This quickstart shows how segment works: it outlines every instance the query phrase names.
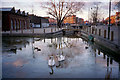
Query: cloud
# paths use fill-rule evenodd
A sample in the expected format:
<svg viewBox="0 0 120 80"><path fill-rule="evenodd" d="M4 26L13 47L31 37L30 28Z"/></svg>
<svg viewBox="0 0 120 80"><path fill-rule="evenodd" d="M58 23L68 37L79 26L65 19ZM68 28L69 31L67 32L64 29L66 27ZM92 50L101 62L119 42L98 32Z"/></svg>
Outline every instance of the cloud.
<svg viewBox="0 0 120 80"><path fill-rule="evenodd" d="M51 0L2 0L2 2L49 2ZM75 2L109 2L109 0L65 0L66 2L70 1ZM57 1L59 0L54 0Z"/></svg>
<svg viewBox="0 0 120 80"><path fill-rule="evenodd" d="M47 14L45 9L44 11L41 7L42 2L43 0L2 0L2 7L15 7L15 9L20 9L22 11L29 12L30 15L32 12L33 9L33 13L38 16L50 16L48 15ZM110 0L95 0L97 1L93 0L84 0L85 4L85 5L82 10L82 12L77 13L77 16L85 19L86 21L88 17L88 12L90 12L90 8L92 7L95 2L100 2L98 1L102 2L100 5L101 11L105 13L105 15L103 16L107 17L108 15L108 5L109 7L108 3L109 5L108 1ZM112 15L115 14L114 8L113 7L114 1L112 1ZM77 0L80 1L84 1L82 0ZM46 1L48 0L45 0Z"/></svg>

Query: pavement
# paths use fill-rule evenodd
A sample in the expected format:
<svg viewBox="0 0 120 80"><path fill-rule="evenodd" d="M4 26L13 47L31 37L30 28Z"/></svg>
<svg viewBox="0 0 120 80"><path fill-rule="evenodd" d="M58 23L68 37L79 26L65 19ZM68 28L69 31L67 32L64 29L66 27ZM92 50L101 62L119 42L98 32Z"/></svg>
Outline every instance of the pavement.
<svg viewBox="0 0 120 80"><path fill-rule="evenodd" d="M35 33L39 34L50 33L59 31L63 29L64 28L34 28L32 29L17 30L16 32L16 30L9 32L11 31L3 31L2 34L30 34Z"/></svg>

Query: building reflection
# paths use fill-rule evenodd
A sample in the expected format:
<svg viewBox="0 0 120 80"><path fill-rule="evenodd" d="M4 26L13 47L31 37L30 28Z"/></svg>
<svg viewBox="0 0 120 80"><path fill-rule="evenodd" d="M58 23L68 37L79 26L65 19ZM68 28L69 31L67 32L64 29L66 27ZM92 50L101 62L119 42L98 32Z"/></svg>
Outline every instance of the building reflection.
<svg viewBox="0 0 120 80"><path fill-rule="evenodd" d="M2 40L3 46L2 44L3 49L6 49L2 51L7 52L12 52L16 54L17 54L17 50L22 50L22 48L26 48L26 45L29 45L30 41L29 43L29 38L17 38L19 37L15 38L10 37L12 38L10 38L6 37L8 38L4 37ZM7 44L7 45L6 46L6 44Z"/></svg>
<svg viewBox="0 0 120 80"><path fill-rule="evenodd" d="M92 49L88 48L89 49L85 49L85 46L89 43L85 42L83 43L88 43L84 45L83 47L82 44L80 43L79 42L79 38L73 39L69 38L68 40L68 38L64 38L63 36L63 38L59 37L60 38L49 38L48 42L47 39L43 38L44 40L44 42L43 41L35 40L34 37L32 41L31 41L32 48L33 50L32 49L33 52L32 57L35 59L37 57L36 53L34 51L37 50L37 51L36 52L40 52L38 50L39 49L39 45L40 45L42 44L38 44L37 48L34 44L38 41L39 42L46 43L49 43L46 45L50 44L52 46L46 46L52 49L51 54L53 55L48 54L47 52L42 55L46 57L53 56L53 60L55 60L55 62L53 65L51 62L52 66L49 66L50 70L50 75L54 74L54 67L59 68L67 68L70 64L70 63L76 56L81 55L85 52L83 51L90 51L88 50L92 51L89 53L93 54L94 53L93 59L94 57L95 59L95 65L98 61L99 62L104 65L104 64L106 65L107 63L107 69L106 78L109 78L111 76L112 72L112 68L110 68L110 65L114 64L113 63L114 58L110 57L109 55L102 52L102 51L98 49L93 46L92 45ZM15 54L17 51L18 50L22 50L23 46L24 48L28 46L25 46L30 43L30 41L29 41L26 39L21 39L21 41L18 41L14 43L15 42L10 42L10 46L13 46L12 43L16 45L22 45L22 47L18 47L12 50ZM119 73L117 74L120 74L120 63L119 66ZM52 58L49 58L48 61L49 63L49 60ZM103 57L101 54L103 53ZM80 48L82 49L80 51ZM80 45L81 46L82 46L81 48ZM100 61L104 61L102 62ZM69 51L66 51L67 50ZM105 64L104 62L105 61Z"/></svg>
<svg viewBox="0 0 120 80"><path fill-rule="evenodd" d="M109 67L109 56L107 56L107 67Z"/></svg>
<svg viewBox="0 0 120 80"><path fill-rule="evenodd" d="M107 67L107 72L105 76L105 80L110 80L112 73L112 68Z"/></svg>
<svg viewBox="0 0 120 80"><path fill-rule="evenodd" d="M108 67L113 64L113 59L111 57L107 56L107 72L105 76L105 80L107 80L111 78L112 72L112 67Z"/></svg>
<svg viewBox="0 0 120 80"><path fill-rule="evenodd" d="M103 59L106 59L106 56L103 52Z"/></svg>

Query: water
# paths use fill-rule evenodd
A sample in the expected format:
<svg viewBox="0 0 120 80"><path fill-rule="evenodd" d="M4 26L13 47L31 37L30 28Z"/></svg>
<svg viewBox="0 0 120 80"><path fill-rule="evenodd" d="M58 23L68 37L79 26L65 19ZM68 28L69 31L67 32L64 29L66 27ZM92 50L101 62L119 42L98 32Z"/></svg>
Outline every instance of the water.
<svg viewBox="0 0 120 80"><path fill-rule="evenodd" d="M9 38L7 37L3 37L2 48L3 46L2 55L2 74L3 78L110 78L120 78L120 61L115 61L116 58L112 56L113 57L110 56L106 53L104 53L91 44L92 43L87 42L80 38L61 37L53 38L37 38L17 37L13 37ZM50 59L51 56L53 61L55 61L55 65L53 64L55 66L48 66L48 62ZM58 56L61 55L65 56L65 59L62 61L58 61Z"/></svg>

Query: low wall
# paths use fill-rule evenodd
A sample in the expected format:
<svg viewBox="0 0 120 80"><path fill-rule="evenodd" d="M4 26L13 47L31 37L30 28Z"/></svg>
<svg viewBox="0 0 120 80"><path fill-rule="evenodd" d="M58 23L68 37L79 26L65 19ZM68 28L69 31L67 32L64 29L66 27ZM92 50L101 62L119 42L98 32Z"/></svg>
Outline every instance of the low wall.
<svg viewBox="0 0 120 80"><path fill-rule="evenodd" d="M117 45L111 42L111 41L99 36L92 34L90 34L88 30L88 32L82 30L81 33L81 37L87 40L88 40L88 36L91 35L94 37L94 43L99 45L102 46L106 47L107 48L120 55L120 46Z"/></svg>

